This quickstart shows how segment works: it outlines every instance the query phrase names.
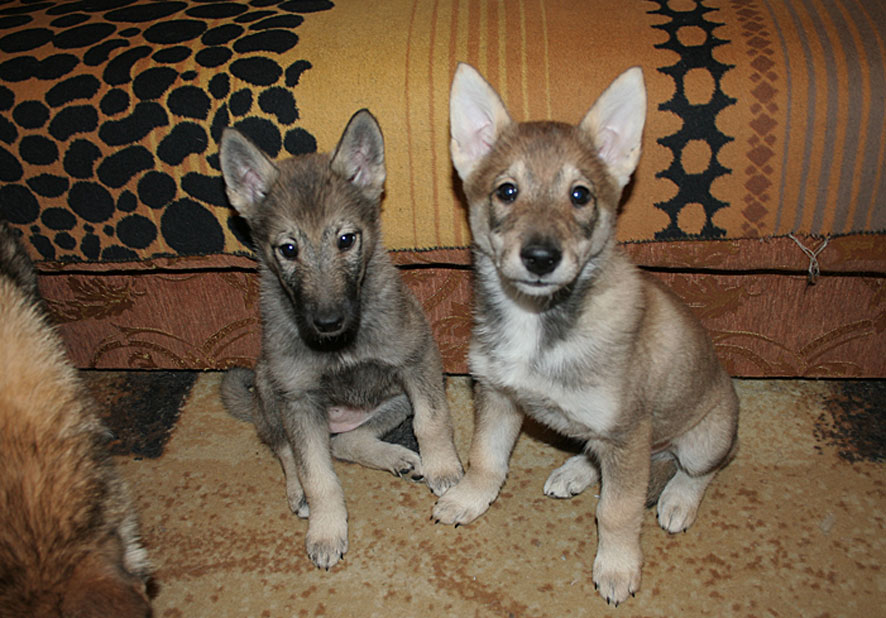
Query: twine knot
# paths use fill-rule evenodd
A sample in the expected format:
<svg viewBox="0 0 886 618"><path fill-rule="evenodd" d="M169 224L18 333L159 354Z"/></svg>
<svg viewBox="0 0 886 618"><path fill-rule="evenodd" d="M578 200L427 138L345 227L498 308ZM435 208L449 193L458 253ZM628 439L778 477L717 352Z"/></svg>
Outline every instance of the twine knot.
<svg viewBox="0 0 886 618"><path fill-rule="evenodd" d="M793 233L789 233L788 237L792 239L809 259L810 261L808 269L808 284L815 285L820 275L820 267L817 257L829 243L829 237L825 237L822 243L814 251L804 246L801 242Z"/></svg>

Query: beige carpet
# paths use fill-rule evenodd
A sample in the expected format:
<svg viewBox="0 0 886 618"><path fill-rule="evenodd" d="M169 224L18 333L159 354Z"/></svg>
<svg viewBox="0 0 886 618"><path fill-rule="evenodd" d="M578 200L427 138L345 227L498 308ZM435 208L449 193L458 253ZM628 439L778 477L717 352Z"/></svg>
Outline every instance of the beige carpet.
<svg viewBox="0 0 886 618"><path fill-rule="evenodd" d="M548 473L566 457L537 427L528 427L515 448L508 483L486 515L470 526L452 529L428 521L435 498L425 487L353 465L337 463L350 512L350 549L344 561L328 572L315 569L303 550L306 524L288 511L281 471L272 455L258 442L250 425L229 418L221 408L218 393L220 373L199 376L163 456L153 460L119 457L124 475L133 482L142 514L145 540L157 569L156 617L291 616L809 616L882 616L886 595L886 520L886 465L854 456L852 439L864 441L864 429L840 427L846 418L833 420L833 384L824 382L737 381L742 407L740 457L711 485L696 523L685 535L669 536L656 525L653 511L648 511L641 541L646 559L640 593L616 610L595 594L590 575L596 541L593 488L570 501L549 500L541 491ZM472 422L469 381L450 377L448 390L456 422L458 451L466 457Z"/></svg>

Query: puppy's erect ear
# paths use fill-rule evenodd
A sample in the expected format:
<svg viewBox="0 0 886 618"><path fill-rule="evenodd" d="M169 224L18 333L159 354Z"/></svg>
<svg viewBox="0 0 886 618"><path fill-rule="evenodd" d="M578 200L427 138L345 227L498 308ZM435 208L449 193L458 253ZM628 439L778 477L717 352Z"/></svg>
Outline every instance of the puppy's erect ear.
<svg viewBox="0 0 886 618"><path fill-rule="evenodd" d="M232 206L244 217L248 219L255 213L257 207L264 199L277 177L278 171L273 162L256 146L247 138L235 129L226 128L222 136L219 155L228 198Z"/></svg>
<svg viewBox="0 0 886 618"><path fill-rule="evenodd" d="M639 67L633 67L620 75L600 96L580 123L580 128L589 133L598 150L599 156L622 188L627 184L638 163L641 149L641 141L646 113L646 92L642 72Z"/></svg>
<svg viewBox="0 0 886 618"><path fill-rule="evenodd" d="M381 194L386 176L383 137L378 123L372 114L366 109L361 109L352 116L341 137L332 157L330 165L333 172L348 180L360 189L370 199L378 199Z"/></svg>
<svg viewBox="0 0 886 618"><path fill-rule="evenodd" d="M450 120L451 138L450 147L453 164L462 180L466 180L477 164L490 150L503 129L510 125L512 121L499 95L473 67L461 62L456 70L451 89L450 100Z"/></svg>

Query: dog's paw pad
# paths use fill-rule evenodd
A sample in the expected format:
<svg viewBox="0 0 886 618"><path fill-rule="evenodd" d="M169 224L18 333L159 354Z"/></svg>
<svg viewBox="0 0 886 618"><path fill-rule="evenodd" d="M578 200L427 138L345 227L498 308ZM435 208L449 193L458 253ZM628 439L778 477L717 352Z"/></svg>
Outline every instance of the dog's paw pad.
<svg viewBox="0 0 886 618"><path fill-rule="evenodd" d="M440 476L432 477L428 475L425 476L425 480L428 486L436 496L442 496L452 488L457 485L461 477L461 474L451 474L446 476Z"/></svg>
<svg viewBox="0 0 886 618"><path fill-rule="evenodd" d="M310 533L306 542L306 548L309 557L318 568L328 570L336 564L342 559L348 548L347 536L334 536L327 538L312 539Z"/></svg>
<svg viewBox="0 0 886 618"><path fill-rule="evenodd" d="M673 504L663 506L659 504L657 516L659 524L663 529L672 534L685 532L694 521L696 516L695 509L690 510L681 504Z"/></svg>
<svg viewBox="0 0 886 618"><path fill-rule="evenodd" d="M417 483L424 483L425 477L421 470L422 469L404 468L400 470L396 475L401 478Z"/></svg>
<svg viewBox="0 0 886 618"><path fill-rule="evenodd" d="M684 487L677 483L672 482L667 485L659 498L657 506L657 516L659 524L663 529L672 534L686 531L695 521L701 496L691 487Z"/></svg>
<svg viewBox="0 0 886 618"><path fill-rule="evenodd" d="M464 473L461 465L456 457L453 461L448 461L441 465L440 464L434 465L432 461L427 460L423 461L422 467L423 475L428 486L435 495L441 496L458 484L462 478Z"/></svg>
<svg viewBox="0 0 886 618"><path fill-rule="evenodd" d="M288 501L291 512L295 514L300 518L305 519L309 517L310 510L304 494L300 494L293 496L291 495L287 496Z"/></svg>
<svg viewBox="0 0 886 618"><path fill-rule="evenodd" d="M596 470L588 461L584 455L579 455L571 458L550 474L544 486L544 494L549 497L561 499L571 498L581 493L598 480L598 474Z"/></svg>
<svg viewBox="0 0 886 618"><path fill-rule="evenodd" d="M581 493L586 490L589 484L582 479L570 478L566 475L558 475L556 470L548 479L544 486L544 494L550 498L566 499L571 498Z"/></svg>
<svg viewBox="0 0 886 618"><path fill-rule="evenodd" d="M310 509L307 502L303 501L302 503L295 512L298 517L302 519L308 519L310 515Z"/></svg>
<svg viewBox="0 0 886 618"><path fill-rule="evenodd" d="M641 571L640 562L620 560L615 565L607 564L607 560L600 560L599 554L593 566L593 579L595 588L603 599L609 604L618 605L636 594L640 587Z"/></svg>
<svg viewBox="0 0 886 618"><path fill-rule="evenodd" d="M496 492L486 492L474 490L467 488L462 484L458 484L449 490L439 499L434 508L432 518L435 522L450 525L464 525L472 522L485 512L496 496Z"/></svg>

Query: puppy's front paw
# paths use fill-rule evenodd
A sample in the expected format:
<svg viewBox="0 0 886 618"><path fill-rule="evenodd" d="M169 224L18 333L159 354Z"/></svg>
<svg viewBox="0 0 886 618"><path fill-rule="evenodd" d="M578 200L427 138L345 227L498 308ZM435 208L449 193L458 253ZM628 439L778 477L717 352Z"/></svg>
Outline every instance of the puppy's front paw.
<svg viewBox="0 0 886 618"><path fill-rule="evenodd" d="M455 454L445 457L423 458L421 465L421 469L424 475L425 480L428 486L435 495L441 496L453 487L457 485L462 478L464 473L460 462Z"/></svg>
<svg viewBox="0 0 886 618"><path fill-rule="evenodd" d="M544 485L544 494L549 497L563 499L571 498L581 493L598 480L598 472L584 454L572 457L561 466L553 471Z"/></svg>
<svg viewBox="0 0 886 618"><path fill-rule="evenodd" d="M434 508L432 518L437 523L460 525L468 524L476 519L485 512L498 495L498 487L485 487L466 476L463 480L447 491L438 501Z"/></svg>
<svg viewBox="0 0 886 618"><path fill-rule="evenodd" d="M309 557L317 567L328 570L342 559L348 548L347 529L347 523L325 524L317 524L311 519L306 539L306 547Z"/></svg>
<svg viewBox="0 0 886 618"><path fill-rule="evenodd" d="M608 552L598 551L593 568L593 579L595 588L608 604L613 603L616 607L630 596L634 596L640 588L642 557L638 548L635 552Z"/></svg>

